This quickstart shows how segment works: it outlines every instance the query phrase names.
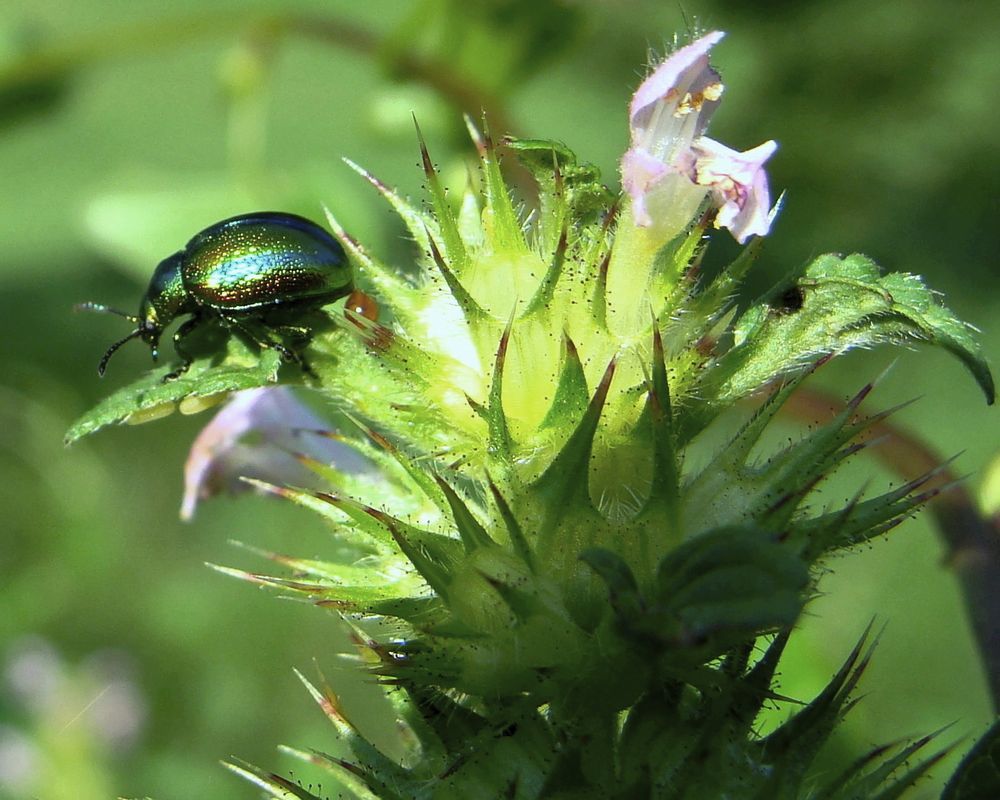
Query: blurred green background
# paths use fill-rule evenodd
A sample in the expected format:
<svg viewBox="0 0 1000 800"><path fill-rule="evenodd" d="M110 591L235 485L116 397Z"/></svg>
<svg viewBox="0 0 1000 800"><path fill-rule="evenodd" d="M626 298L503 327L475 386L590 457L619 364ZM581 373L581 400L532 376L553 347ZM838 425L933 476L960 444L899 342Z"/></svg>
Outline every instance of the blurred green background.
<svg viewBox="0 0 1000 800"><path fill-rule="evenodd" d="M616 163L627 143L626 103L643 72L646 56L692 25L730 32L713 57L727 84L726 101L714 119L711 136L742 150L774 137L782 147L770 165L771 187L787 197L749 291L760 291L818 253L864 251L888 269L922 273L960 316L980 327L988 354L1000 353L1000 202L1000 119L991 100L1000 81L1000 10L995 3L912 0L744 3L719 0L677 4L639 0L480 0L276 2L75 0L6 0L0 17L0 510L0 798L253 797L255 791L217 766L232 754L287 774L298 766L273 750L279 742L331 750L333 734L290 669L315 674L314 661L335 681L359 681L333 661L344 641L334 618L212 573L204 561L259 568L255 558L226 544L231 539L306 556L323 554L330 536L313 516L260 498L208 503L189 525L178 521L185 450L208 417L175 417L142 427L113 429L66 450L61 435L74 418L149 364L145 347L124 348L102 383L95 374L100 354L127 329L119 319L72 314L73 303L93 299L132 310L155 263L208 223L236 213L272 207L320 218L325 203L351 231L396 264L408 265L412 253L383 204L339 159L346 155L410 194L421 188L411 111L419 120L437 163L459 185L468 151L459 112L489 108L493 126L524 135L562 139L617 185ZM782 667L781 692L806 699L826 682L871 619L884 628L862 701L830 750L830 766L872 744L955 724L943 739L979 736L992 717L958 590L924 514L869 548L836 560ZM959 465L974 484L1000 445L1000 422L958 363L935 351L921 350L852 354L822 371L813 382L844 398L899 358L871 402L877 408L921 396L898 420ZM870 460L840 472L830 496L847 496L867 480L876 489L893 479ZM731 257L736 246L721 234L711 258ZM921 789L929 797L948 771L946 764Z"/></svg>

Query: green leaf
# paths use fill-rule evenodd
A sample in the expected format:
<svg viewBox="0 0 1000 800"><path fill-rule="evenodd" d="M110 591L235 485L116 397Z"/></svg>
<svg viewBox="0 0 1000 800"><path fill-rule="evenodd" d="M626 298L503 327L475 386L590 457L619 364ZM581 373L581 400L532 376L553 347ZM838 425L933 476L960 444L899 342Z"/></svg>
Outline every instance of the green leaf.
<svg viewBox="0 0 1000 800"><path fill-rule="evenodd" d="M983 800L1000 797L1000 721L996 721L964 758L946 786L941 796L941 800Z"/></svg>
<svg viewBox="0 0 1000 800"><path fill-rule="evenodd" d="M604 212L613 205L615 197L602 182L600 170L590 163L579 164L575 155L564 143L542 139L521 139L506 136L503 143L516 154L520 162L528 169L539 184L542 193L543 217L546 207L555 208L563 204L571 210L574 217L581 219L588 218Z"/></svg>
<svg viewBox="0 0 1000 800"><path fill-rule="evenodd" d="M513 444L507 419L503 404L503 378L513 321L513 316L508 322L502 334L497 348L488 401L484 416L488 426L487 448L492 458L499 468L506 472L510 470Z"/></svg>
<svg viewBox="0 0 1000 800"><path fill-rule="evenodd" d="M850 706L851 698L871 659L872 647L865 648L870 632L870 627L864 633L841 667L825 687L813 700L760 742L760 752L764 761L773 765L766 784L766 792L759 797L779 797L794 796L816 755Z"/></svg>
<svg viewBox="0 0 1000 800"><path fill-rule="evenodd" d="M444 247L444 257L452 263L454 269L460 274L464 273L468 260L468 254L458 226L458 220L431 159L424 138L414 118L426 181L426 185L433 210L433 217L437 220Z"/></svg>
<svg viewBox="0 0 1000 800"><path fill-rule="evenodd" d="M488 245L494 252L508 251L512 254L518 252L528 252L521 224L500 168L499 157L489 131L485 130L483 134L483 146L480 152L482 166L484 195L486 201L483 216Z"/></svg>
<svg viewBox="0 0 1000 800"><path fill-rule="evenodd" d="M714 530L687 542L668 555L659 565L657 579L659 596L640 628L655 638L666 636L664 641L694 644L715 654L765 631L790 626L799 616L809 578L806 564L773 533L750 526L732 526Z"/></svg>
<svg viewBox="0 0 1000 800"><path fill-rule="evenodd" d="M780 375L812 361L822 355L888 342L915 340L940 346L959 358L973 374L990 404L995 398L994 381L972 327L960 321L917 276L899 273L881 276L875 263L864 256L856 254L843 258L824 254L809 265L797 283L769 300L752 306L740 318L733 329L734 345L706 375L706 386L721 404L742 396Z"/></svg>
<svg viewBox="0 0 1000 800"><path fill-rule="evenodd" d="M495 544L487 531L479 521L466 503L450 485L438 476L437 482L449 505L456 527L467 553L471 553L478 549L491 547Z"/></svg>
<svg viewBox="0 0 1000 800"><path fill-rule="evenodd" d="M65 443L69 444L106 426L122 422L139 423L170 414L180 403L182 411L201 409L195 398L207 398L236 391L253 388L276 382L282 356L277 351L268 349L254 354L234 339L230 347L230 355L223 363L213 366L211 358L197 359L183 376L165 383L162 378L172 370L168 365L151 371L131 384L116 391L76 421L66 433Z"/></svg>
<svg viewBox="0 0 1000 800"><path fill-rule="evenodd" d="M224 767L263 790L267 796L276 800L320 800L322 799L298 785L273 773L265 771L251 764L235 759L231 762L223 762Z"/></svg>
<svg viewBox="0 0 1000 800"><path fill-rule="evenodd" d="M568 243L568 230L563 227L556 245L548 268L537 290L528 303L523 315L525 317L546 312L550 308L553 296L563 270Z"/></svg>
<svg viewBox="0 0 1000 800"><path fill-rule="evenodd" d="M414 610L427 611L426 598L404 596L407 588L389 583L382 586L364 585L348 585L308 579L289 579L212 564L207 565L221 574L250 582L258 585L303 595L321 607L335 609L344 613L393 615L402 618Z"/></svg>
<svg viewBox="0 0 1000 800"><path fill-rule="evenodd" d="M383 800L368 788L367 784L352 772L348 771L341 762L321 752L312 750L304 750L279 744L279 750L288 755L292 756L321 769L333 777L339 784L350 791L356 800Z"/></svg>
<svg viewBox="0 0 1000 800"><path fill-rule="evenodd" d="M530 571L535 572L535 561L534 554L521 526L500 490L491 478L487 476L488 485L501 519L507 531L512 551L523 561Z"/></svg>
<svg viewBox="0 0 1000 800"><path fill-rule="evenodd" d="M537 533L539 548L543 551L554 545L551 539L565 513L566 508L576 506L581 509L593 508L589 497L589 464L595 436L617 363L613 360L609 364L584 414L573 433L542 475L534 483L532 489L547 512L546 518Z"/></svg>
<svg viewBox="0 0 1000 800"><path fill-rule="evenodd" d="M676 526L678 509L679 483L679 468L670 391L663 343L658 327L653 327L653 355L651 377L647 394L647 408L654 449L654 464L653 479L648 502L642 511L646 515L661 511L672 526Z"/></svg>
<svg viewBox="0 0 1000 800"><path fill-rule="evenodd" d="M589 400L589 393L584 369L574 342L569 338L568 334L564 334L565 358L555 393L551 405L540 425L540 429L568 427L574 423L585 413Z"/></svg>
<svg viewBox="0 0 1000 800"><path fill-rule="evenodd" d="M855 800L860 797L872 800L893 800L905 794L919 778L938 762L951 748L947 748L927 758L920 758L914 767L909 767L913 757L938 735L939 731L904 744L896 743L876 747L855 761L839 775L831 776L824 789L815 795L815 800Z"/></svg>
<svg viewBox="0 0 1000 800"><path fill-rule="evenodd" d="M588 548L580 554L580 559L594 570L607 586L610 604L616 614L626 622L642 613L644 604L639 592L635 576L626 561L617 554L604 548Z"/></svg>
<svg viewBox="0 0 1000 800"><path fill-rule="evenodd" d="M409 233L420 249L426 251L428 247L428 232L437 230L437 226L432 217L423 212L365 169L349 159L344 158L345 163L371 184L388 202L406 226Z"/></svg>
<svg viewBox="0 0 1000 800"><path fill-rule="evenodd" d="M565 144L556 140L519 138L512 136L505 136L502 143L515 152L522 164L538 178L551 178L556 166L564 175L571 171L576 171L594 181L599 180L600 172L591 165L577 166L576 154Z"/></svg>

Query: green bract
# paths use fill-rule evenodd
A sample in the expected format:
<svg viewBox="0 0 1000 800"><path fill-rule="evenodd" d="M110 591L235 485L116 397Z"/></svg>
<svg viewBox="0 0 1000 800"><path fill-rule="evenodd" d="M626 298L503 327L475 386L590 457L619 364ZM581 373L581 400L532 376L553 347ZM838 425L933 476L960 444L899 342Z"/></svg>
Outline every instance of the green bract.
<svg viewBox="0 0 1000 800"><path fill-rule="evenodd" d="M428 206L413 205L360 169L403 219L422 257L417 277L382 263L330 219L354 265L358 285L379 300L381 322L337 314L338 330L317 335L306 355L319 376L317 388L359 422L358 448L381 466L384 479L336 474L329 492L261 485L327 517L352 557L334 563L269 555L294 576L225 572L303 596L350 619L368 670L383 681L400 721L401 762L380 753L351 725L331 687L307 685L353 753L349 759L293 750L294 755L331 770L355 796L389 798L894 797L937 759L906 765L928 739L869 754L845 775L809 775L813 757L843 713L867 661L861 643L824 691L766 738L754 731L789 633L815 587L817 560L890 529L929 496L919 479L888 494L818 513L808 505L812 489L858 447L858 436L884 415L860 416L867 385L837 418L764 460L751 453L786 398L815 364L853 347L912 339L942 345L965 361L992 402L993 381L971 333L912 275L883 275L863 256L821 256L792 283L738 315L733 297L760 248L756 241L714 278L700 275L708 216L667 242L633 223L631 214L563 144L533 140L504 143L538 179L538 212L528 218L515 207L490 138L472 131L482 167L477 181L457 197L447 194L424 148ZM236 388L230 359L215 367L198 361L183 379L162 387L147 379L120 392L73 427L70 439L169 399ZM704 467L689 463L686 453L719 413L763 389L768 398ZM247 764L229 766L276 797L313 797L306 790ZM241 378L261 385L277 377L274 357Z"/></svg>

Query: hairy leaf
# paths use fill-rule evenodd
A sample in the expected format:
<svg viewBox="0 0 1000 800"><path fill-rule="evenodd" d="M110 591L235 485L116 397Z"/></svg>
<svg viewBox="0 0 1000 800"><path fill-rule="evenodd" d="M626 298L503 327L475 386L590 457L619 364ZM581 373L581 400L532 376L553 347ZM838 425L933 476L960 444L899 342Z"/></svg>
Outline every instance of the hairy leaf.
<svg viewBox="0 0 1000 800"><path fill-rule="evenodd" d="M733 347L722 357L706 379L721 402L731 402L778 376L824 355L886 342L913 340L938 345L955 355L969 368L991 404L996 394L993 379L972 327L960 321L917 276L899 273L881 276L876 264L858 253L843 258L827 254L816 259L793 286L768 301L751 306L735 323Z"/></svg>
<svg viewBox="0 0 1000 800"><path fill-rule="evenodd" d="M170 372L172 367L166 366L151 371L137 380L113 393L77 420L66 433L65 443L69 444L108 425L124 422L136 423L167 415L187 399L206 398L275 383L282 358L276 350L263 350L259 356L251 354L240 344L231 344L230 350L242 351L241 356L228 359L214 367L210 358L196 360L185 375L165 383L162 378ZM195 410L199 408L196 402L189 401Z"/></svg>

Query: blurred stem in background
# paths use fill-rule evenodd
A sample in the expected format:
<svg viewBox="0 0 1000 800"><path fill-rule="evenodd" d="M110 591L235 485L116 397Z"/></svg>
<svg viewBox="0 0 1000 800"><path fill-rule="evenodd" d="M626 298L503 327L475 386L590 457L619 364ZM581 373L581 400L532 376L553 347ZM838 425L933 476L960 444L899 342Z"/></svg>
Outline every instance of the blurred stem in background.
<svg viewBox="0 0 1000 800"><path fill-rule="evenodd" d="M488 119L492 129L511 135L519 132L505 99L576 44L586 22L582 9L566 7L557 0L530 2L519 0L463 2L459 0L425 0L415 4L391 33L385 36L339 16L294 10L249 13L208 13L121 26L67 42L49 42L31 29L9 37L6 55L0 52L0 126L49 109L66 97L73 80L79 72L109 60L122 59L156 49L181 48L199 39L229 37L237 40L222 65L221 80L229 107L228 142L230 165L237 177L258 175L266 154L266 83L281 43L294 39L316 41L375 61L393 82L426 85L452 107L457 132L462 115ZM509 165L512 182L523 191L534 186L518 164Z"/></svg>
<svg viewBox="0 0 1000 800"><path fill-rule="evenodd" d="M294 37L316 40L379 61L394 79L426 84L454 105L457 110L477 117L484 112L496 129L508 133L517 132L504 104L504 96L530 79L543 65L556 59L574 44L583 24L583 12L552 2L461 3L456 0L429 0L416 4L394 32L385 37L337 16L295 11L261 12L248 14L212 13L114 28L67 43L48 43L32 35L22 36L0 67L0 120L8 120L24 112L42 110L61 97L76 72L99 62L162 48L180 47L198 38L239 37L245 57L232 60L229 85L238 95L257 90L253 72L266 65L280 41ZM483 49L488 41L494 43L487 53Z"/></svg>

